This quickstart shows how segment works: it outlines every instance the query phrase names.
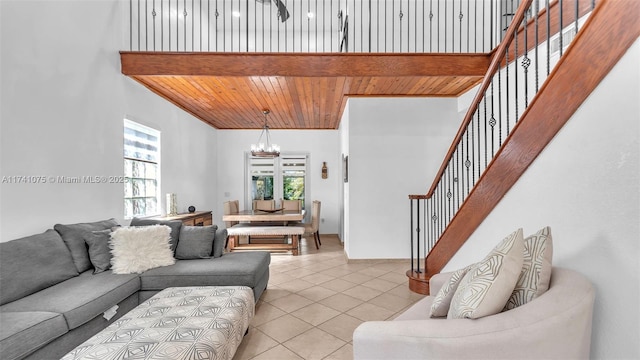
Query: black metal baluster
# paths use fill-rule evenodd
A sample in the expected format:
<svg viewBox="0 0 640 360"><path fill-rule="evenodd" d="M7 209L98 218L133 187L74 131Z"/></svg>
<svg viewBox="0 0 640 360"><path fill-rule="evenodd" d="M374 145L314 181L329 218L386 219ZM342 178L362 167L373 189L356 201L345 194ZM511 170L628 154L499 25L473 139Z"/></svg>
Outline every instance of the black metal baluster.
<svg viewBox="0 0 640 360"><path fill-rule="evenodd" d="M325 39L326 33L326 13L325 2L323 2L322 9L322 16L323 22L322 20L323 28L323 32L322 41L323 45L322 49L323 53L326 52L326 37ZM316 19L318 17L317 13L316 15Z"/></svg>
<svg viewBox="0 0 640 360"><path fill-rule="evenodd" d="M476 31L474 33L474 52L478 52L478 36L477 32L479 31L478 28L478 3L477 0L474 4L475 18L475 27Z"/></svg>
<svg viewBox="0 0 640 360"><path fill-rule="evenodd" d="M462 30L464 15L462 11L462 0L460 0L459 5L460 9L459 10L459 35L459 52L462 53L462 36L463 30Z"/></svg>
<svg viewBox="0 0 640 360"><path fill-rule="evenodd" d="M518 48L518 38L517 33L514 37L514 48L515 46L513 64L514 62L514 95L515 99L514 104L515 109L514 124L519 120L518 91L518 71L517 60L519 55Z"/></svg>
<svg viewBox="0 0 640 360"><path fill-rule="evenodd" d="M194 37L195 31L195 26L194 7L194 0L192 0L191 15L192 34L192 51L194 51L194 44L195 35Z"/></svg>
<svg viewBox="0 0 640 360"><path fill-rule="evenodd" d="M425 49L426 45L425 34L425 26L426 14L425 12L426 8L425 4L425 0L422 0L422 22L421 20L422 26L422 51L423 53L426 52Z"/></svg>
<svg viewBox="0 0 640 360"><path fill-rule="evenodd" d="M418 52L417 42L417 38L418 20L417 22L418 16L417 18L418 10L418 4L417 0L414 3L414 7L413 11L414 15L414 52Z"/></svg>
<svg viewBox="0 0 640 360"><path fill-rule="evenodd" d="M546 43L547 45L547 71L546 73L548 77L550 73L550 45L551 39L550 41L551 36L550 21L550 3L549 5L550 0L546 0L546 25L547 39Z"/></svg>
<svg viewBox="0 0 640 360"><path fill-rule="evenodd" d="M480 124L480 119L481 115L480 110L480 105L479 103L476 109L477 117L476 115L477 121L477 140L478 138L477 145L477 165L478 171L477 176L478 176L477 180L479 180L481 173L481 145ZM477 182L478 181L474 181L474 187ZM474 158L474 162L476 161Z"/></svg>
<svg viewBox="0 0 640 360"><path fill-rule="evenodd" d="M469 157L469 128L467 127L465 131L466 135L466 157L465 164L467 176L466 179L466 185L467 185L465 197L469 195L470 189L470 179L471 181L470 171L471 161Z"/></svg>
<svg viewBox="0 0 640 360"><path fill-rule="evenodd" d="M499 126L498 127L499 135L498 146L501 147L502 145L502 89L501 78L502 70L498 70L497 74L498 76L498 122Z"/></svg>
<svg viewBox="0 0 640 360"><path fill-rule="evenodd" d="M437 1L436 6L437 4L437 17L436 21L437 35L436 39L437 43L437 51L439 54L440 50L440 34L441 36L440 29L440 20L441 16L440 11L440 1Z"/></svg>
<svg viewBox="0 0 640 360"><path fill-rule="evenodd" d="M508 92L509 86L509 53L508 46L505 52L505 73L506 81L505 92L506 100L505 98L506 118L506 123L507 127L506 132L507 137L510 131L510 121L509 90Z"/></svg>
<svg viewBox="0 0 640 360"><path fill-rule="evenodd" d="M148 51L148 9L148 2L149 1L145 0L145 42L145 51Z"/></svg>
<svg viewBox="0 0 640 360"><path fill-rule="evenodd" d="M447 3L449 2L445 1L444 4L444 42L444 51L446 54L447 50Z"/></svg>
<svg viewBox="0 0 640 360"><path fill-rule="evenodd" d="M558 0L559 16L559 43L560 57L562 57L563 53L563 0Z"/></svg>
<svg viewBox="0 0 640 360"><path fill-rule="evenodd" d="M495 116L494 89L494 80L495 76L493 77L491 81L491 88L490 86L491 92L491 117L489 123L491 127L491 149L492 159L495 155L495 148L494 144L495 140L495 130L496 120ZM498 73L499 75L499 70Z"/></svg>
<svg viewBox="0 0 640 360"><path fill-rule="evenodd" d="M141 50L141 25L140 6L140 0L138 0L137 3L137 18L138 16L137 25L137 47L138 51Z"/></svg>
<svg viewBox="0 0 640 360"><path fill-rule="evenodd" d="M179 51L179 2L180 1L176 0L176 20L175 18L176 26L176 51Z"/></svg>
<svg viewBox="0 0 640 360"><path fill-rule="evenodd" d="M535 50L534 54L535 60L535 92L537 93L539 90L539 33L538 35L539 27L539 0L535 0L535 4L534 6L536 11L535 18L534 26L535 30L535 40L534 38L535 46Z"/></svg>
<svg viewBox="0 0 640 360"><path fill-rule="evenodd" d="M430 0L430 12L429 16L430 26L430 50L428 51L432 52L433 46L433 15L433 0Z"/></svg>
<svg viewBox="0 0 640 360"><path fill-rule="evenodd" d="M414 230L413 232L414 226L414 215L413 217L414 211L413 212L414 206L414 201L415 200L410 197L410 226L411 232L410 236L411 266L411 272L413 275L414 269Z"/></svg>
<svg viewBox="0 0 640 360"><path fill-rule="evenodd" d="M394 14L394 16L392 16L392 52L393 52L397 51L395 49L395 0L393 0L392 3L392 14Z"/></svg>
<svg viewBox="0 0 640 360"><path fill-rule="evenodd" d="M575 2L575 29L576 35L579 30L579 0L574 0Z"/></svg>
<svg viewBox="0 0 640 360"><path fill-rule="evenodd" d="M483 100L484 116L483 121L484 143L484 162L485 160L484 168L486 169L488 162L487 154L488 152L487 129L487 104L486 91Z"/></svg>
<svg viewBox="0 0 640 360"><path fill-rule="evenodd" d="M522 61L522 65L524 69L524 102L525 100L523 111L528 107L528 69L531 63L531 61L528 56L528 41L527 26L528 20L525 12L525 17L523 25L524 26L523 30L524 45L523 43L524 49L524 56Z"/></svg>

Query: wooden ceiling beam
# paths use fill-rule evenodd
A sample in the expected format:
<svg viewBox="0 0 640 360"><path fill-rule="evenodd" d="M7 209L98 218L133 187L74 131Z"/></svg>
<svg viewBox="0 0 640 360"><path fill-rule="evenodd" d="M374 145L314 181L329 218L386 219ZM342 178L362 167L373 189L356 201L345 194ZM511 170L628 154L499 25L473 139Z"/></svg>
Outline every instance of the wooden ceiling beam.
<svg viewBox="0 0 640 360"><path fill-rule="evenodd" d="M368 53L364 54L284 53L210 53L140 52L120 51L122 74L130 76L156 75L195 76L265 76L334 77L346 76L355 77L454 76L484 76L490 61L490 54L421 54L399 53L392 54Z"/></svg>

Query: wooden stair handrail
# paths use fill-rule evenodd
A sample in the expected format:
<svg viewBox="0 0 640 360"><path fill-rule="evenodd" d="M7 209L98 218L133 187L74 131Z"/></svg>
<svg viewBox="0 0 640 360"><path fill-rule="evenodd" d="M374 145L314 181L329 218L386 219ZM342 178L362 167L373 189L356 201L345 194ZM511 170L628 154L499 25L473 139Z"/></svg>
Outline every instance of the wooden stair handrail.
<svg viewBox="0 0 640 360"><path fill-rule="evenodd" d="M527 10L530 6L533 0L524 0L520 5L502 41L493 55L491 62L478 91L475 96L449 149L439 170L436 175L433 183L426 194L427 198L431 198L453 155L466 130L474 115L477 108L484 97L484 93L489 87L495 74L500 68L502 59L501 54L505 53L521 23L524 19Z"/></svg>
<svg viewBox="0 0 640 360"><path fill-rule="evenodd" d="M424 277L427 279L440 272L445 265L477 228L558 132L605 77L630 47L640 36L640 25L636 14L640 13L640 0L599 0L592 14L547 79L506 140L440 238L427 256L425 264L426 270Z"/></svg>

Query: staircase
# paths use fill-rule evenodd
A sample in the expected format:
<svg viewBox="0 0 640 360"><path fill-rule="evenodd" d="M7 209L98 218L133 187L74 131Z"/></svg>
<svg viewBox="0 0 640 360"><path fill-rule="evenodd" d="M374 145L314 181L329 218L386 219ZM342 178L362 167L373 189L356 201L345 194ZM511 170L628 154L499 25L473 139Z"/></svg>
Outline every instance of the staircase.
<svg viewBox="0 0 640 360"><path fill-rule="evenodd" d="M477 228L612 68L640 35L640 24L636 18L640 11L640 2L633 0L557 1L536 12L539 1L524 0L517 10L502 42L494 52L490 67L445 158L433 184L426 195L409 195L411 206L411 218L412 268L407 271L410 290L427 295L429 278L441 270ZM550 66L557 48L559 59L554 68ZM566 40L572 36L574 31L575 37L565 52ZM584 22L584 14L590 15Z"/></svg>

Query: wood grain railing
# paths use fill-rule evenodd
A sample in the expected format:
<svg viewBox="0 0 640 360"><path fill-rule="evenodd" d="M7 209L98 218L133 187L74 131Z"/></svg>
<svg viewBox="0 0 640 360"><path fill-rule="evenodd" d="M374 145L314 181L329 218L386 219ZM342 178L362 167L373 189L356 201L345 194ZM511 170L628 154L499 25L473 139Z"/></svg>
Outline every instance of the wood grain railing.
<svg viewBox="0 0 640 360"><path fill-rule="evenodd" d="M479 95L474 100L461 129L457 135L438 174L438 178L426 194L410 196L412 209L422 207L423 219L412 219L412 232L417 221L418 235L412 237L412 250L416 242L421 242L420 247L426 256L417 253L416 262L425 261L422 268L415 266L408 272L410 289L423 293L428 292L428 279L441 270L525 171L640 34L640 25L634 15L640 13L640 2L629 0L600 0L570 46L530 101L521 99L512 102L503 94L498 94L499 102L495 98L497 86L505 86L506 74L513 69L527 63L527 51L516 61L510 60L506 45L497 49L490 69L495 72L491 80L483 81ZM483 154L491 161L483 159L482 150L488 145L488 141L480 139L473 143L468 138L474 130L494 128L483 124L496 120L495 112L499 112L504 118L508 113L520 115L517 106L521 106L521 115L501 129L508 130L504 141L496 152L488 151ZM499 109L484 117L485 107ZM511 64L499 70L495 63ZM482 166L467 164L472 160ZM524 17L520 8L516 16Z"/></svg>

